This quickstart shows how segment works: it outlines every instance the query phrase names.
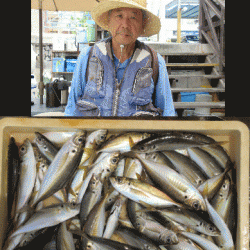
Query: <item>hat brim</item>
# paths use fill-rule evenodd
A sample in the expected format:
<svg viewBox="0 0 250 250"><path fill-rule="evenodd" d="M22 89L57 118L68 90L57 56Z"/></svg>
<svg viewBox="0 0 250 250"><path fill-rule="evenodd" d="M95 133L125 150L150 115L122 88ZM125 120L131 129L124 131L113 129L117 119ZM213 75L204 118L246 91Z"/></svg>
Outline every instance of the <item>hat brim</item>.
<svg viewBox="0 0 250 250"><path fill-rule="evenodd" d="M142 6L132 1L128 0L122 0L118 1L110 0L106 0L96 4L91 13L93 20L102 28L109 31L109 16L108 12L113 9L125 7L131 8L135 8L140 9L145 11L146 15L146 23L143 32L140 36L147 37L154 35L159 33L161 26L160 20L158 16L155 15Z"/></svg>

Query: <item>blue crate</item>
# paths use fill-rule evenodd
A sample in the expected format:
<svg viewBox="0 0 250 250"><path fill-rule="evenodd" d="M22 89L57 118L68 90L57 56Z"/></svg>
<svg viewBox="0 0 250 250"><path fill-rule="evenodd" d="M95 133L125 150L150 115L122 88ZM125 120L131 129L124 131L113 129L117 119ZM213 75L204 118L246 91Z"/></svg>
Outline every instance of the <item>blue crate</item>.
<svg viewBox="0 0 250 250"><path fill-rule="evenodd" d="M180 92L181 96L181 102L195 102L196 95L199 94L210 94L207 92Z"/></svg>
<svg viewBox="0 0 250 250"><path fill-rule="evenodd" d="M63 58L53 58L53 66L52 68L53 72L65 72L65 59Z"/></svg>
<svg viewBox="0 0 250 250"><path fill-rule="evenodd" d="M66 59L66 72L74 72L74 69L76 65L76 61L78 60L74 59Z"/></svg>

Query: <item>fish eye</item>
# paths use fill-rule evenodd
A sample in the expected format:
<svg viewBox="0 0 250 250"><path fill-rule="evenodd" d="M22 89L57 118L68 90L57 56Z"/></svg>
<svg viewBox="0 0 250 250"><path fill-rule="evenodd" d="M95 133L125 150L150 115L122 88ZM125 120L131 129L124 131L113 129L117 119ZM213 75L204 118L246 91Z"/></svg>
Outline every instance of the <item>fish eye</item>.
<svg viewBox="0 0 250 250"><path fill-rule="evenodd" d="M144 145L143 147L142 145L139 149L142 151L146 150L145 149Z"/></svg>
<svg viewBox="0 0 250 250"><path fill-rule="evenodd" d="M45 149L47 149L47 146L45 145L42 147Z"/></svg>
<svg viewBox="0 0 250 250"><path fill-rule="evenodd" d="M110 172L110 169L109 168L105 169L108 171L106 172Z"/></svg>
<svg viewBox="0 0 250 250"><path fill-rule="evenodd" d="M118 159L117 158L113 158L112 161L112 163L117 163L118 161Z"/></svg>
<svg viewBox="0 0 250 250"><path fill-rule="evenodd" d="M166 243L170 244L172 240L170 239L172 238L168 237L166 239Z"/></svg>
<svg viewBox="0 0 250 250"><path fill-rule="evenodd" d="M26 149L23 145L20 149L21 152L25 152L26 150Z"/></svg>
<svg viewBox="0 0 250 250"><path fill-rule="evenodd" d="M123 180L121 177L117 177L116 179L119 184L122 184Z"/></svg>
<svg viewBox="0 0 250 250"><path fill-rule="evenodd" d="M86 247L88 248L86 249L91 249L92 248L92 244L90 243L88 243Z"/></svg>
<svg viewBox="0 0 250 250"><path fill-rule="evenodd" d="M76 150L74 149L70 152L75 153L76 153Z"/></svg>
<svg viewBox="0 0 250 250"><path fill-rule="evenodd" d="M196 201L193 203L193 207L195 210L199 210L200 209L200 205L198 201Z"/></svg>

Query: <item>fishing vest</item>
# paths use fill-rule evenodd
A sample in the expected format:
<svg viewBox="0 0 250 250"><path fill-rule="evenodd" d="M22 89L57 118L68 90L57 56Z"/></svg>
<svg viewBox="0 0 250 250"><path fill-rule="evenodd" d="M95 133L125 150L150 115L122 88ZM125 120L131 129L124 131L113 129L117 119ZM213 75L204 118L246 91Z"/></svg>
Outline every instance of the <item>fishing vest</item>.
<svg viewBox="0 0 250 250"><path fill-rule="evenodd" d="M117 81L115 66L111 46L111 37L95 44L89 59L88 63L86 85L84 89L84 95L77 101L74 115L79 116L135 116L150 115L155 116L161 114L161 110L153 106L152 101L152 95L154 90L154 86L152 78L153 70L151 67L152 58L149 47L142 43L136 40L136 45L134 53L130 62L125 70L121 82Z"/></svg>

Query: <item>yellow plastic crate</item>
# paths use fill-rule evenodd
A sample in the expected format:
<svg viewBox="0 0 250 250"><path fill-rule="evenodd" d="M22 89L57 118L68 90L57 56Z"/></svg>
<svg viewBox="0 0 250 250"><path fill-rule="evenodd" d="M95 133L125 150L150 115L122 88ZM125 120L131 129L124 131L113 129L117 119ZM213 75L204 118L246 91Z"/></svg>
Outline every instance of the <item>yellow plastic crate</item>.
<svg viewBox="0 0 250 250"><path fill-rule="evenodd" d="M0 199L0 250L1 248L6 229L7 221L7 159L9 138L13 135L18 146L27 138L33 140L35 131L42 133L52 131L74 131L80 129L84 129L88 131L99 129L107 129L111 132L129 131L136 130L141 131L164 132L170 130L178 130L198 132L208 135L218 141L224 141L223 147L227 150L228 154L235 163L236 171L236 181L238 208L237 221L237 229L236 250L249 250L249 131L246 125L237 121L177 121L155 120L137 120L123 119L119 120L109 119L67 119L45 118L4 118L0 120Z"/></svg>

